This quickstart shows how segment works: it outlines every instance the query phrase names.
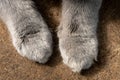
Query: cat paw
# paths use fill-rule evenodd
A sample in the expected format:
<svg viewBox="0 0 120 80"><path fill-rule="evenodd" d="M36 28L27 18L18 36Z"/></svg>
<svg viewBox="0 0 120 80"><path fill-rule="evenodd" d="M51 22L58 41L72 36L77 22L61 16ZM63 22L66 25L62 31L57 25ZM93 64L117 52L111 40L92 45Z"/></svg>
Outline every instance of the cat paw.
<svg viewBox="0 0 120 80"><path fill-rule="evenodd" d="M15 35L13 38L13 43L15 47L19 53L21 55L28 58L28 59L41 63L46 63L51 55L52 53L52 37L50 32L45 30L48 30L46 29L42 29L42 31L31 31L31 33L28 33L20 38L15 38Z"/></svg>
<svg viewBox="0 0 120 80"><path fill-rule="evenodd" d="M62 38L60 39L59 44L60 52L61 50L61 55L63 59L63 61L67 66L71 68L73 72L80 72L81 70L90 68L91 66L94 62L94 60L97 60L97 52L98 54L97 48L98 44L97 46L97 42L96 38L87 38L89 39L85 38L87 39L83 38L84 39L78 38L69 38L69 37L64 39Z"/></svg>

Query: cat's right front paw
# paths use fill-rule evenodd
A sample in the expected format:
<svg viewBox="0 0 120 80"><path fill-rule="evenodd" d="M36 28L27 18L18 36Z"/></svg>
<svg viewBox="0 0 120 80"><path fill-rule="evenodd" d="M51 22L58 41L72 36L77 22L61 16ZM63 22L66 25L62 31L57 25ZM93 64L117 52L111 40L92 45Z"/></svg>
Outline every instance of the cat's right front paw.
<svg viewBox="0 0 120 80"><path fill-rule="evenodd" d="M51 55L52 53L52 37L50 32L43 29L42 33L40 30L40 32L28 33L28 34L21 38L15 38L15 35L13 38L13 43L15 47L20 54L21 55L28 58L28 59L41 63L46 63Z"/></svg>
<svg viewBox="0 0 120 80"><path fill-rule="evenodd" d="M81 70L90 68L92 65L95 59L96 61L97 59L97 45L98 47L97 39L95 38L87 38L75 37L71 38L73 37L68 37L64 38L60 38L59 45L61 53L63 60L63 61L67 66L71 68L73 72L81 72Z"/></svg>

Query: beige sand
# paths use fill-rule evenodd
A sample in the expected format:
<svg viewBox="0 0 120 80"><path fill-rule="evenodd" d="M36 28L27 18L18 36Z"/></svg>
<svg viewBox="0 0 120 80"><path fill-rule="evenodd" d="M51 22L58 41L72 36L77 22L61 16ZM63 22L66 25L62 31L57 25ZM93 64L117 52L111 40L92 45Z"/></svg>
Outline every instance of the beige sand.
<svg viewBox="0 0 120 80"><path fill-rule="evenodd" d="M104 0L102 10L101 8L100 15L100 21L98 31L98 36L100 45L99 46L99 51L98 62L94 64L92 68L88 70L82 72L82 74L74 73L65 65L62 62L62 61L57 45L58 41L56 37L55 31L56 27L59 23L60 17L60 5L61 1L59 0L42 0L43 3L40 4L39 8L45 18L46 21L51 28L50 28L54 35L54 43L55 41L54 47L54 51L53 55L47 64L43 65L33 62L27 59L22 57L17 53L12 44L10 39L9 34L5 26L1 21L0 24L0 80L120 80L120 0Z"/></svg>

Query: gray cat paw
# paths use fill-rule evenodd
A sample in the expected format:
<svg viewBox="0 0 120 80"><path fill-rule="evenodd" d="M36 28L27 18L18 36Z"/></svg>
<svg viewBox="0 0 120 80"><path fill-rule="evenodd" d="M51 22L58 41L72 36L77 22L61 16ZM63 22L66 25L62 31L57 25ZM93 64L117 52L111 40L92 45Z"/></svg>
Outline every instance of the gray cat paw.
<svg viewBox="0 0 120 80"><path fill-rule="evenodd" d="M98 46L96 38L82 38L84 39L78 38L72 38L66 37L68 38L62 39L61 37L59 45L61 53L63 60L63 61L67 66L71 68L73 72L79 72L83 69L87 69L90 68L94 61L95 60L97 60L97 55L98 51L97 50L97 46Z"/></svg>
<svg viewBox="0 0 120 80"><path fill-rule="evenodd" d="M15 38L15 35L13 38L13 43L20 55L21 55L28 58L28 59L41 63L46 63L51 55L52 51L52 39L51 34L50 32L43 29L43 31L30 33L20 39L19 38Z"/></svg>

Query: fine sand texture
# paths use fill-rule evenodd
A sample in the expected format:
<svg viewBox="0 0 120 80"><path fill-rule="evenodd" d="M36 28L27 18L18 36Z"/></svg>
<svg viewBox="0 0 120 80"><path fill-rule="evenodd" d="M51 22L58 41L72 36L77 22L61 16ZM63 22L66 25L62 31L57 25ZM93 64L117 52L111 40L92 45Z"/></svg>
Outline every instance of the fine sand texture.
<svg viewBox="0 0 120 80"><path fill-rule="evenodd" d="M120 80L120 0L104 0L100 11L100 19L97 32L98 32L99 48L98 62L97 62L89 69L81 72L81 74L79 73L73 73L67 66L63 64L58 47L58 40L56 35L57 27L59 24L61 16L61 1L59 0L35 0L36 4L36 5L47 23L50 29L53 34L54 48L53 54L49 61L45 64L39 64L30 60L19 55L13 46L11 40L9 33L9 32L2 21L1 19L0 24L0 80Z"/></svg>

